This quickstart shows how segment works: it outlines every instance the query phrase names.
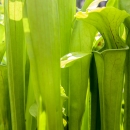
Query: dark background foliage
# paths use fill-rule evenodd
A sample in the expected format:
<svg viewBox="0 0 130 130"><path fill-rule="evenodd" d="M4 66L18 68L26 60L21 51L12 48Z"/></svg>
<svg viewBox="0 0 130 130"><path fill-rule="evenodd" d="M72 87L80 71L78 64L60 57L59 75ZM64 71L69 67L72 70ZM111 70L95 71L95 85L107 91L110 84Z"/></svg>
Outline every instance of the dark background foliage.
<svg viewBox="0 0 130 130"><path fill-rule="evenodd" d="M77 0L77 2L76 3L78 8L81 8L85 0ZM100 7L105 6L106 2L104 1L100 3L99 6Z"/></svg>

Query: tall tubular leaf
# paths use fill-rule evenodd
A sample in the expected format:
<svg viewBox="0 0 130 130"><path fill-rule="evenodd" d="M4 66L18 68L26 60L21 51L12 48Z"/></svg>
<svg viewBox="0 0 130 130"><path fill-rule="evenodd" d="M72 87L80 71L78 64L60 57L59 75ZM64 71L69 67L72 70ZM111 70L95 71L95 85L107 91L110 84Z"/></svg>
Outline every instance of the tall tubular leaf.
<svg viewBox="0 0 130 130"><path fill-rule="evenodd" d="M69 77L70 83L69 104L69 129L72 130L80 130L82 123L82 119L85 109L85 104L87 89L88 84L89 68L91 58L91 54L87 56L78 61L72 66L70 68L70 73ZM70 50L72 52L80 52L91 53L92 49L93 42L96 31L96 30L93 26L84 24L82 21L76 21L74 25L71 39ZM84 71L85 70L87 71Z"/></svg>
<svg viewBox="0 0 130 130"><path fill-rule="evenodd" d="M37 126L37 124L35 123L37 123L35 118L33 117L32 116L29 112L29 110L32 104L36 101L38 102L39 92L39 88L38 90L36 86L35 88L35 80L32 79L32 73L30 73L30 64L29 59L27 54L26 58L27 56L26 63L26 67L25 71L26 69L25 78L25 102L26 106L25 107L26 109L25 114L26 126L26 130L35 130ZM25 43L27 44L31 43L30 36L30 32L29 28L27 15L26 6L25 2L24 1L23 8L23 25L25 37ZM34 93L35 91L35 95Z"/></svg>
<svg viewBox="0 0 130 130"><path fill-rule="evenodd" d="M28 0L26 1L27 5L27 11L29 23L31 37L32 43L28 43L29 56L30 62L30 70L33 76L32 78L37 81L36 82L34 81L36 84L37 89L39 89L42 98L43 104L46 114L46 122L47 122L46 126L47 130L62 130L62 116L60 103L60 41L60 37L58 9L58 1L56 0L47 0L49 1L43 0Z"/></svg>
<svg viewBox="0 0 130 130"><path fill-rule="evenodd" d="M34 72L36 71L31 70L34 68L30 67L30 62L29 56L27 61L26 59L26 73L25 78L30 78L25 80L28 80L28 85L33 81L33 84L32 82L31 87L35 93L34 92L35 98L35 99L37 102L38 104L39 100L40 91L39 88L37 87L38 81L33 79L35 79L38 78L34 76L35 74ZM27 10L26 3L24 0L23 13L23 25L25 38L25 42L27 46L27 52L28 56L30 53L33 57L33 51L31 47L28 47L28 44L29 46L32 42L30 34L29 21L28 23ZM29 77L27 77L28 73L27 75L27 70L29 74ZM30 89L29 87L31 86L28 86L28 90L29 89ZM27 83L26 81L26 85L27 87ZM33 61L35 62L34 59ZM27 63L28 61L29 63Z"/></svg>
<svg viewBox="0 0 130 130"><path fill-rule="evenodd" d="M88 83L88 79L89 67L91 56L89 56L79 61L71 67L70 68L70 74L69 78L70 80L70 84L69 103L69 129L74 130L78 130L81 128L83 115L85 110L85 104L87 89ZM92 49L92 45L96 31L96 30L93 26L89 25L87 26L83 23L84 22L76 21L73 28L72 36L71 40L70 49L71 52L78 51L89 53L90 53ZM88 5L87 1L86 1L83 7L83 11L84 10L86 9ZM86 128L84 126L84 129L86 129L89 127L87 125ZM85 68L86 72L83 72ZM87 105L89 105L88 103ZM80 96L81 95L83 96Z"/></svg>
<svg viewBox="0 0 130 130"><path fill-rule="evenodd" d="M111 50L106 50L100 53L101 52L94 52L94 56L95 56L97 70L99 87L100 101L101 119L101 130L119 130L120 128L120 116L121 110L122 92L123 88L124 72L125 61L126 55L126 50L129 48L123 48L125 49Z"/></svg>
<svg viewBox="0 0 130 130"><path fill-rule="evenodd" d="M74 65L70 67L70 93L69 97L70 99L69 122L69 129L72 130L80 130L82 123L82 119L85 109L85 104L87 89L88 83L89 71L89 67L91 58L91 54L89 55L88 55L75 63ZM87 71L84 71L85 70Z"/></svg>
<svg viewBox="0 0 130 130"><path fill-rule="evenodd" d="M81 128L83 115L85 111L85 104L87 89L88 84L89 66L91 58L91 55L86 56L88 57L82 59L77 62L71 67L70 68L70 72L69 79L70 83L69 102L69 129L74 130L78 130ZM88 24L86 27L86 24L81 21L75 21L73 28L71 39L70 48L70 52L80 52L91 53L93 44L93 41L96 33L96 29L92 26ZM89 3L85 3L84 6L83 10L85 10L87 8L88 4ZM84 126L84 129L86 129L89 127L87 125L86 128ZM85 2L87 2L86 0ZM85 70L87 71L84 71Z"/></svg>
<svg viewBox="0 0 130 130"><path fill-rule="evenodd" d="M59 17L60 23L60 27L59 25L60 31L60 36L61 52L61 58L64 55L69 53L69 47L70 43L71 31L72 22L74 18L74 14L76 13L76 0L58 0ZM67 95L68 95L69 87L69 72L68 68L66 68L61 70L61 84L64 88ZM67 114L68 101L68 99L65 103L66 112Z"/></svg>
<svg viewBox="0 0 130 130"><path fill-rule="evenodd" d="M22 0L5 0L5 15L6 39L7 50L8 70L9 91L10 97L11 110L12 128L14 130L24 130L25 128L24 106L24 70L25 72L24 65L24 54L25 46L23 40L23 34L22 15Z"/></svg>
<svg viewBox="0 0 130 130"><path fill-rule="evenodd" d="M74 16L76 12L76 0L58 0L59 17L60 24L59 29L60 27L60 34L61 50L61 56L62 56L68 53L69 51L69 47L71 34L71 30L72 22L74 18Z"/></svg>

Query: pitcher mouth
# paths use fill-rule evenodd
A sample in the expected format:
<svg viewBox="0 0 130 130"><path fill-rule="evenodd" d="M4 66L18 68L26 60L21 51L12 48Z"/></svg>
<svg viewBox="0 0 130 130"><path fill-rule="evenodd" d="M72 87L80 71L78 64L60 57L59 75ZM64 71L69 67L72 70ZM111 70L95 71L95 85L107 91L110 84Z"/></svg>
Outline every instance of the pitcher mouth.
<svg viewBox="0 0 130 130"><path fill-rule="evenodd" d="M110 51L120 51L129 50L129 46L124 47L126 48L114 49L106 49L100 52L101 51L92 51L92 53L96 53L100 54Z"/></svg>

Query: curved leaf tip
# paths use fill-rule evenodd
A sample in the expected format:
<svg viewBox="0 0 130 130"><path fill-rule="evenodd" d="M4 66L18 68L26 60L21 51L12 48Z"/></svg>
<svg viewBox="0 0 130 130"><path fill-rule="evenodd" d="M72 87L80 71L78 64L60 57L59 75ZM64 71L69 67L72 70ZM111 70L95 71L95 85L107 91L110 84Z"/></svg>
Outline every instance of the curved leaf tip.
<svg viewBox="0 0 130 130"><path fill-rule="evenodd" d="M120 38L119 33L118 34L120 24L129 16L130 16L126 11L117 9L118 8L110 7L105 7L101 8L98 8L94 10L87 12L78 12L75 16L77 19L82 20L86 23L88 23L92 25L97 28L98 31L100 32L104 39L105 44L105 48L114 49L119 48L124 48L126 46L123 40Z"/></svg>

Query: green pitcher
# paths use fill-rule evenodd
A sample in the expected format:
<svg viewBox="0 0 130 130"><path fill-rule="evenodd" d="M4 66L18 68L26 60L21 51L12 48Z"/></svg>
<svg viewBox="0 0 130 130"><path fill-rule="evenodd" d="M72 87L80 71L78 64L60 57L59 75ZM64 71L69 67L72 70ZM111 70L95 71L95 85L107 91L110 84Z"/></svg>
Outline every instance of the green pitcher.
<svg viewBox="0 0 130 130"><path fill-rule="evenodd" d="M123 89L124 73L124 69L126 54L127 49L128 51L128 47L121 49L108 49L101 52L94 51L94 55L96 63L97 70L98 76L99 92L100 98L100 102L101 120L101 130L120 130L120 115L121 109L122 93Z"/></svg>

